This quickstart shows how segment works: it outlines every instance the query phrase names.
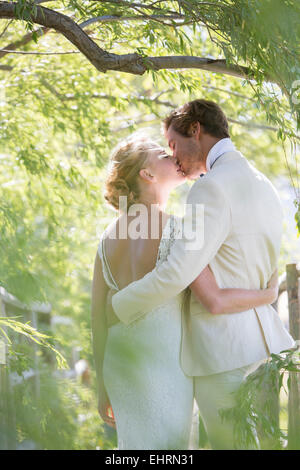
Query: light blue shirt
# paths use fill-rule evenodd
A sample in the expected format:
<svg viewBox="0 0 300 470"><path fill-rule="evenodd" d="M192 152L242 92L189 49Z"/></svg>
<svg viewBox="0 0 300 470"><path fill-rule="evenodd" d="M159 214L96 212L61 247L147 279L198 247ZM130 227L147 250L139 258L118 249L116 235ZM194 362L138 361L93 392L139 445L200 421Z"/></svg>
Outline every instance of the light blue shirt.
<svg viewBox="0 0 300 470"><path fill-rule="evenodd" d="M207 156L206 164L206 168L208 172L209 171L217 159L222 155L227 152L236 150L235 146L230 138L223 138L214 145L210 150Z"/></svg>

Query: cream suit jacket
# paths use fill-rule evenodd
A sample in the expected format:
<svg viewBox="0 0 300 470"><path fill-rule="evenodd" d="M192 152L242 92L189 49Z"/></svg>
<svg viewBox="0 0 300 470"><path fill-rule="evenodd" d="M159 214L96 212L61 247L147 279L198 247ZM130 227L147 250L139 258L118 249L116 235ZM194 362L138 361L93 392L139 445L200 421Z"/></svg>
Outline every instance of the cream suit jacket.
<svg viewBox="0 0 300 470"><path fill-rule="evenodd" d="M279 198L271 182L260 172L238 151L232 151L223 154L206 175L195 182L188 195L187 204L194 206L204 204L204 221L199 222L194 215L185 216L184 223L204 232L204 243L191 250L187 248L189 241L185 235L174 242L167 260L140 280L132 283L112 297L113 308L120 321L128 325L148 312L177 295L194 280L205 267L209 264L220 287L261 289L266 288L269 279L276 268L280 249L282 230L282 210ZM188 376L199 376L208 375L238 368L266 358L272 353L278 353L295 345L294 341L282 324L276 311L269 305L251 309L240 313L212 315L192 295L190 315L182 315L181 367Z"/></svg>

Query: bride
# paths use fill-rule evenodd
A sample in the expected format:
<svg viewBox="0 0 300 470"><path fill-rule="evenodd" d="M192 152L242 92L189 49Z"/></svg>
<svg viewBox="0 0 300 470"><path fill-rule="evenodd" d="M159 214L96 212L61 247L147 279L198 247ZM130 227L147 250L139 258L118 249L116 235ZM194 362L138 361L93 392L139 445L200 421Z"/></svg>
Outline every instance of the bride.
<svg viewBox="0 0 300 470"><path fill-rule="evenodd" d="M266 290L220 289L209 267L205 268L185 292L127 326L120 322L111 326L107 324L105 308L110 289L118 290L139 279L167 259L171 245L179 234L180 218L168 215L165 208L171 190L184 183L186 179L180 169L163 148L150 140L134 137L122 142L113 152L111 158L111 168L106 181L105 200L116 209L120 210L121 195L127 198L127 208L106 229L102 235L95 259L92 290L92 333L99 399L99 413L104 422L116 428L119 450L132 449L188 449L193 409L193 378L185 375L180 366L181 326L181 315L185 313L190 290L211 314L234 313L274 302L277 296L277 272L273 275ZM139 204L140 211L133 211L135 204Z"/></svg>

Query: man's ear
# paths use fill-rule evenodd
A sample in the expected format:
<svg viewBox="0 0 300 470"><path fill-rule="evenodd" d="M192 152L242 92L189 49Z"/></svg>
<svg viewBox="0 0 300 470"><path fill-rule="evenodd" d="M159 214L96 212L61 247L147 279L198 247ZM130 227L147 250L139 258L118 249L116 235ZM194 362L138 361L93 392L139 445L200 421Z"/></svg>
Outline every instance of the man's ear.
<svg viewBox="0 0 300 470"><path fill-rule="evenodd" d="M191 125L190 130L191 136L196 138L198 140L200 136L201 132L201 126L199 122L197 121L192 124Z"/></svg>
<svg viewBox="0 0 300 470"><path fill-rule="evenodd" d="M141 169L139 172L140 177L147 182L150 183L156 182L156 178L146 169Z"/></svg>

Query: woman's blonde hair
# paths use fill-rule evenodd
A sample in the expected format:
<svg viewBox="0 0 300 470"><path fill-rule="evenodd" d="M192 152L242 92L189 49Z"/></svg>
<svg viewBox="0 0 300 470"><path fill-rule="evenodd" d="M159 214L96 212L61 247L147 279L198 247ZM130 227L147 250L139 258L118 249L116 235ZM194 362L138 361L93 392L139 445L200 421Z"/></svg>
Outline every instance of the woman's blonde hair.
<svg viewBox="0 0 300 470"><path fill-rule="evenodd" d="M151 152L161 151L161 153L165 153L165 150L155 142L145 137L136 137L132 136L119 144L113 151L110 158L110 166L107 178L105 182L105 188L104 197L107 202L116 209L119 210L119 200L120 196L127 196L127 209L133 204L138 203L140 198L139 173L144 167Z"/></svg>

